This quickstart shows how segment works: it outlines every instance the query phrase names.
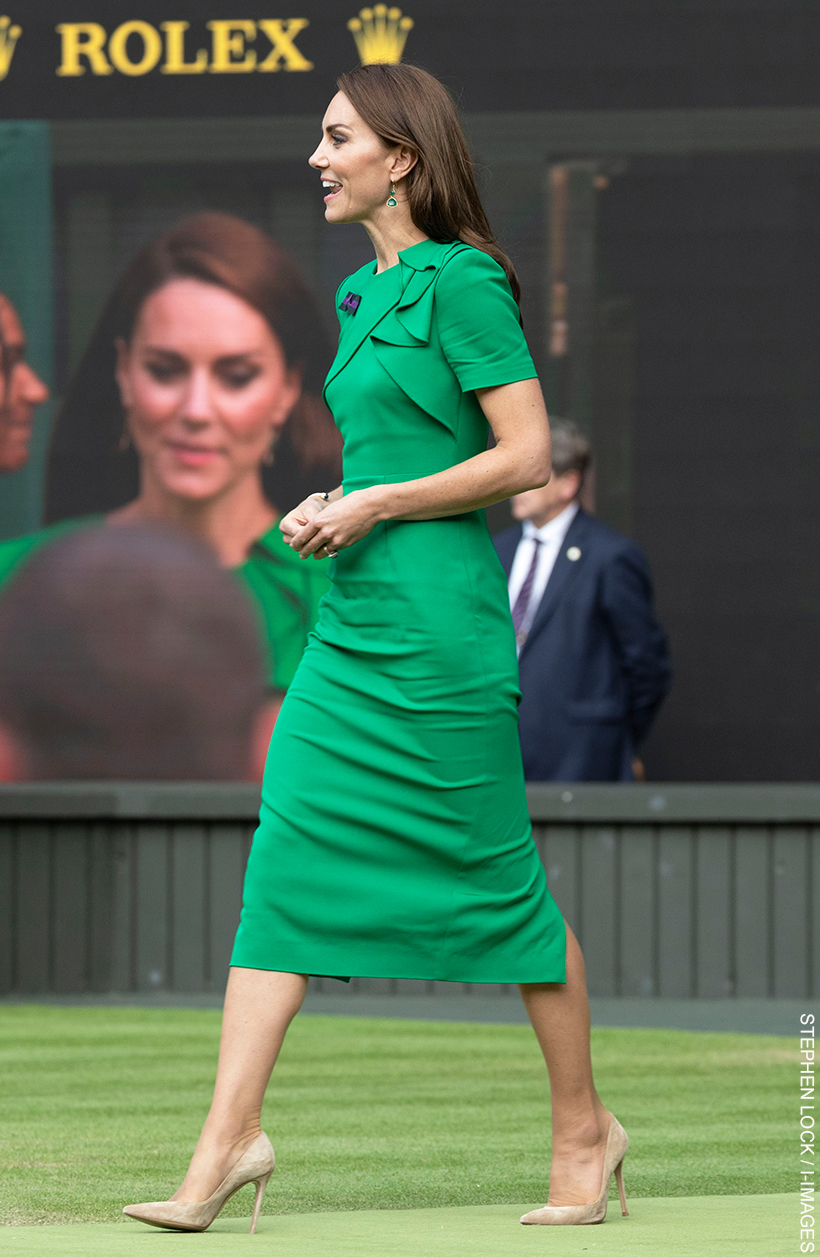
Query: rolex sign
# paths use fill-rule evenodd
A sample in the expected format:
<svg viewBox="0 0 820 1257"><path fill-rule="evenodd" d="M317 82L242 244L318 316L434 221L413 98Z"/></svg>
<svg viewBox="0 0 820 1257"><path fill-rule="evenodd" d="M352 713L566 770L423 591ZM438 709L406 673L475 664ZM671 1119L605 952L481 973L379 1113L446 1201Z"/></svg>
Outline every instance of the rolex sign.
<svg viewBox="0 0 820 1257"><path fill-rule="evenodd" d="M220 19L204 22L207 43L200 37L195 43L206 43L190 57L186 45L186 36L190 41L190 21L168 19L157 26L142 20L131 20L118 25L110 34L100 22L59 23L55 29L60 38L60 62L55 71L57 76L78 77L88 72L99 77L117 73L133 77L142 77L156 70L167 75L267 73L282 71L310 71L315 67L296 46L295 39L310 24L307 18L242 20Z"/></svg>
<svg viewBox="0 0 820 1257"><path fill-rule="evenodd" d="M145 0L136 7L128 0L0 0L0 119L33 118L257 115L319 112L332 94L335 76L359 64L396 63L407 57L431 65L429 32L435 28L417 10L382 3L361 7L353 0L309 0L277 13L275 9L250 12L186 0ZM421 0L422 10L433 11L428 0Z"/></svg>

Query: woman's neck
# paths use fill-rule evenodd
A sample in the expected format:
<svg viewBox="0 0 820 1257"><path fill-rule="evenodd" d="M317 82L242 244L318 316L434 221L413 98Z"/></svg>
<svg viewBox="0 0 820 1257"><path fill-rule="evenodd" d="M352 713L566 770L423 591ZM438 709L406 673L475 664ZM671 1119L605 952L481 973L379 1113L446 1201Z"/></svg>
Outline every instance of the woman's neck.
<svg viewBox="0 0 820 1257"><path fill-rule="evenodd" d="M255 473L251 479L240 482L218 497L202 501L193 501L169 494L148 475L144 475L139 497L108 517L111 524L147 521L166 523L197 534L211 545L224 567L238 567L246 561L252 544L272 527L280 515L264 496L259 475Z"/></svg>
<svg viewBox="0 0 820 1257"><path fill-rule="evenodd" d="M395 208L384 206L369 220L364 220L363 224L372 242L377 257L377 274L398 264L398 252L430 238L413 223L406 203L400 202Z"/></svg>

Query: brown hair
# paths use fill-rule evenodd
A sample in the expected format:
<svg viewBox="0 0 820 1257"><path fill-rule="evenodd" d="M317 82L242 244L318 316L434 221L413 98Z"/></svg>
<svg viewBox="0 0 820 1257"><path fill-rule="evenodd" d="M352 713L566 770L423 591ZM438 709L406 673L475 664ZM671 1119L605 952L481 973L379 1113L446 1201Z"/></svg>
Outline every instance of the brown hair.
<svg viewBox="0 0 820 1257"><path fill-rule="evenodd" d="M158 527L131 524L117 527L82 527L40 549L11 579L0 600L0 717L19 745L32 779L242 779L249 770L253 727L264 700L264 676L257 621L253 608L231 573L220 567L210 547L188 534Z"/></svg>
<svg viewBox="0 0 820 1257"><path fill-rule="evenodd" d="M503 267L517 302L520 297L520 286L513 264L498 244L483 209L476 184L473 164L464 136L456 104L447 89L429 72L409 64L372 64L359 67L338 77L337 84L369 127L388 145L403 145L417 154L417 161L404 180L413 224L436 242L460 240L490 255Z"/></svg>
<svg viewBox="0 0 820 1257"><path fill-rule="evenodd" d="M112 292L71 381L52 435L47 472L47 522L116 508L137 495L139 471L136 453L120 449L124 418L115 377L115 339L130 339L140 310L147 297L174 277L192 277L229 290L262 314L281 345L288 366L301 368L302 393L283 428L274 465L261 467L265 493L280 510L288 510L308 493L298 481L311 472L311 489L338 482L341 439L320 394L331 357L328 339L318 308L292 259L269 235L239 217L208 211L181 220L150 243L133 259Z"/></svg>

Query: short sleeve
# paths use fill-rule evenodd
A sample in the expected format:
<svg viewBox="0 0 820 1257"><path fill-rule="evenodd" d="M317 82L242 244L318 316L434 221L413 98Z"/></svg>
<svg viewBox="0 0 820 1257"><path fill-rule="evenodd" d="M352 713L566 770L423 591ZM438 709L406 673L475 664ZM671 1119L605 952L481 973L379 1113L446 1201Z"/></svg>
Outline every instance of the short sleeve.
<svg viewBox="0 0 820 1257"><path fill-rule="evenodd" d="M464 391L500 385L538 377L521 327L519 311L503 269L493 258L479 250L471 248L457 251L446 263L437 279L435 304L440 342L445 356Z"/></svg>

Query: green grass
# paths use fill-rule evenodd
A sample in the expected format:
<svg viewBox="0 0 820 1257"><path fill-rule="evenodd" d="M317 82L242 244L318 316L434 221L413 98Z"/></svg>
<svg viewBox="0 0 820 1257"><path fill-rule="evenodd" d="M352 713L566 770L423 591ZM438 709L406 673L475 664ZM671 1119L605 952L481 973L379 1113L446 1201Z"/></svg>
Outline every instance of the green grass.
<svg viewBox="0 0 820 1257"><path fill-rule="evenodd" d="M522 1026L305 1016L295 1019L268 1094L263 1124L275 1143L279 1163L266 1198L265 1212L433 1207L537 1201L544 1196L549 1146L548 1092L545 1068L530 1030ZM214 1076L220 1016L211 1011L6 1005L0 1012L0 1224L117 1220L126 1202L166 1198L178 1184L205 1113ZM635 1197L776 1193L794 1189L793 1157L787 1132L796 1094L792 1045L785 1039L760 1036L614 1029L593 1031L594 1064L601 1096L625 1125L633 1142L627 1163L627 1190ZM247 1214L249 1189L229 1203L225 1214Z"/></svg>

